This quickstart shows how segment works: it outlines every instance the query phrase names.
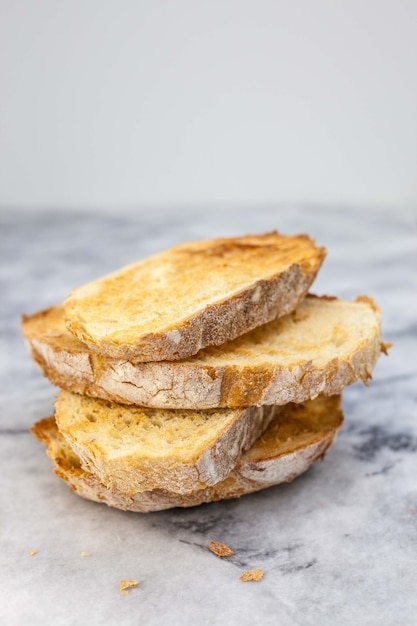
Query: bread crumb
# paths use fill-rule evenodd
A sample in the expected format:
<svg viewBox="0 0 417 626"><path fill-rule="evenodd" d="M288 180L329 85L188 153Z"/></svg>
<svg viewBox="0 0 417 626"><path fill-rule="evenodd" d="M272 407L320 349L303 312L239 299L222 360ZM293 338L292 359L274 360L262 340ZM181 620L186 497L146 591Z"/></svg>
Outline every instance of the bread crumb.
<svg viewBox="0 0 417 626"><path fill-rule="evenodd" d="M33 550L31 550L27 553L31 556L33 556L37 554L37 550L31 549Z"/></svg>
<svg viewBox="0 0 417 626"><path fill-rule="evenodd" d="M209 548L209 550L217 556L220 557L226 557L230 556L234 554L233 550L229 547L226 544L213 541L210 541Z"/></svg>
<svg viewBox="0 0 417 626"><path fill-rule="evenodd" d="M90 553L86 551L82 551L80 554L81 557L89 557L90 555Z"/></svg>
<svg viewBox="0 0 417 626"><path fill-rule="evenodd" d="M243 582L252 581L260 581L263 577L265 572L261 569L255 569L253 570L249 570L245 572L240 576L240 580Z"/></svg>
<svg viewBox="0 0 417 626"><path fill-rule="evenodd" d="M128 592L127 590L138 586L140 581L134 580L120 580L119 590L122 595L126 595Z"/></svg>

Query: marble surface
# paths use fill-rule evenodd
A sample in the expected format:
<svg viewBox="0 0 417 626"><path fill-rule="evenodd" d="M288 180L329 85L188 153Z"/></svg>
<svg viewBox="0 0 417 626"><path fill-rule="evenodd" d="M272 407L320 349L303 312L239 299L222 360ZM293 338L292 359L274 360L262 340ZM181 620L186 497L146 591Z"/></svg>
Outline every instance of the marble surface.
<svg viewBox="0 0 417 626"><path fill-rule="evenodd" d="M140 214L2 211L0 219L1 338L0 497L0 623L7 625L165 625L169 624L310 625L415 625L417 621L417 323L417 210L363 210L281 206L240 209L151 211ZM155 251L185 239L263 231L275 228L287 233L309 232L329 251L314 290L350 299L361 293L372 295L383 309L383 338L396 344L389 357L380 359L369 387L357 383L344 392L345 425L327 458L293 483L277 487L234 501L144 515L125 513L79 499L53 473L42 446L27 432L33 422L51 413L55 390L42 376L29 357L19 333L19 316L61 301L71 288ZM228 543L236 554L223 561L206 550L211 539ZM245 569L264 568L265 578L259 583L241 583L238 578ZM120 579L139 579L141 584L124 596L118 593Z"/></svg>

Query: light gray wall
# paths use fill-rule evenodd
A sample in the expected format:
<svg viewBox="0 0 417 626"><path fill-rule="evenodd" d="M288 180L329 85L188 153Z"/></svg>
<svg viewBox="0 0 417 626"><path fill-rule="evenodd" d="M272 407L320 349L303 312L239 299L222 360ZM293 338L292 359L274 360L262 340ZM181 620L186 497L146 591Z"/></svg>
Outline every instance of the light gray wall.
<svg viewBox="0 0 417 626"><path fill-rule="evenodd" d="M417 201L417 0L189 0L9 0L0 0L0 89L0 205L98 207L192 203L325 202L385 205L409 204Z"/></svg>

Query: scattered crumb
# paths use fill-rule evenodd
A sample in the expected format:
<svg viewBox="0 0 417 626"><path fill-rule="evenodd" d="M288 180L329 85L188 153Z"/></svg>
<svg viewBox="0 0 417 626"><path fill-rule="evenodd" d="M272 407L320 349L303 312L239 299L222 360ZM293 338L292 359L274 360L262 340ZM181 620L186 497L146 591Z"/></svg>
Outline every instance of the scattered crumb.
<svg viewBox="0 0 417 626"><path fill-rule="evenodd" d="M263 577L265 572L261 569L255 569L253 570L249 570L245 572L240 576L240 580L243 582L254 581L260 581Z"/></svg>
<svg viewBox="0 0 417 626"><path fill-rule="evenodd" d="M128 592L127 590L138 586L140 581L134 580L120 580L119 590L122 595L126 595Z"/></svg>
<svg viewBox="0 0 417 626"><path fill-rule="evenodd" d="M31 550L27 553L31 556L33 556L37 554L37 550L31 549L33 550Z"/></svg>
<svg viewBox="0 0 417 626"><path fill-rule="evenodd" d="M410 507L409 510L410 513L415 513L415 511L416 511L414 507Z"/></svg>
<svg viewBox="0 0 417 626"><path fill-rule="evenodd" d="M89 557L90 555L90 553L86 551L83 551L80 553L81 557Z"/></svg>
<svg viewBox="0 0 417 626"><path fill-rule="evenodd" d="M226 557L230 556L234 554L233 550L229 547L226 544L213 541L210 541L209 548L210 551L219 557Z"/></svg>

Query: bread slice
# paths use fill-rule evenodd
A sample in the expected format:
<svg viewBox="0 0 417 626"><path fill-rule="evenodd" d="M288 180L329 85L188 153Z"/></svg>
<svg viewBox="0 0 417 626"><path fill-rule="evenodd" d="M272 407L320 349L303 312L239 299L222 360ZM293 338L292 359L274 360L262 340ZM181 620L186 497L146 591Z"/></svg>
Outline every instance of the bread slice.
<svg viewBox="0 0 417 626"><path fill-rule="evenodd" d="M285 236L273 232L267 234L187 243L128 266L114 273L74 290L65 301L65 314L69 330L93 350L111 357L145 362L185 358L196 353L205 346L222 344L262 324L292 311L307 292L324 260L325 250L317 247L307 235Z"/></svg>
<svg viewBox="0 0 417 626"><path fill-rule="evenodd" d="M293 313L265 325L218 348L207 348L194 357L176 362L131 363L125 360L110 359L92 352L65 329L63 307L55 307L23 319L22 330L33 357L47 377L59 387L79 393L123 403L160 408L177 408L198 409L302 402L323 393L329 395L341 393L343 388L360 378L366 383L381 352L387 349L380 336L380 310L370 298L362 297L351 303L333 298L308 296Z"/></svg>
<svg viewBox="0 0 417 626"><path fill-rule="evenodd" d="M56 420L60 430L82 461L84 467L96 475L111 490L117 490L129 496L136 492L161 488L180 493L185 493L207 485L212 485L224 479L237 463L243 451L248 449L267 427L278 409L274 407L251 407L243 409L215 409L200 411L144 409L136 407L129 407L68 392L61 390L56 402Z"/></svg>
<svg viewBox="0 0 417 626"><path fill-rule="evenodd" d="M340 398L336 396L328 398L322 396L314 400L301 405L290 404L277 414L268 429L241 458L227 478L218 484L199 489L187 494L181 494L159 489L133 494L129 497L117 490L110 491L94 474L83 469L79 458L58 430L54 418L46 418L33 426L31 432L47 446L47 453L54 463L56 474L68 483L73 491L84 498L103 503L120 509L141 512L157 511L174 507L185 507L198 505L202 503L236 497L253 492L284 482L289 482L307 470L314 461L322 458L332 443L343 419L340 407Z"/></svg>

